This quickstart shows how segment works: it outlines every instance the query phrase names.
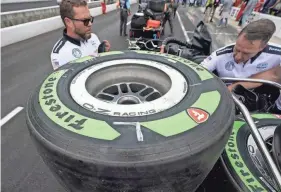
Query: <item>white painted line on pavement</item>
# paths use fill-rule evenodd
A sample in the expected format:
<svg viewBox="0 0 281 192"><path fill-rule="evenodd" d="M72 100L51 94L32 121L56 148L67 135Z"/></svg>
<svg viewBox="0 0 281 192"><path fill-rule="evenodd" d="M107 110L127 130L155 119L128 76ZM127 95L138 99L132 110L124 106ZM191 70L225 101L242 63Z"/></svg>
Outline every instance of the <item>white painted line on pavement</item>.
<svg viewBox="0 0 281 192"><path fill-rule="evenodd" d="M23 107L19 107L21 106L17 107L7 115L3 118L2 117L0 125L1 127L16 115L22 110L23 110Z"/></svg>
<svg viewBox="0 0 281 192"><path fill-rule="evenodd" d="M130 25L131 23L131 21L129 21L129 23L128 21L126 25Z"/></svg>
<svg viewBox="0 0 281 192"><path fill-rule="evenodd" d="M190 42L190 40L186 32L186 30L184 26L180 16L178 12L178 10L176 13L179 20L180 25L184 34L185 38L187 42Z"/></svg>

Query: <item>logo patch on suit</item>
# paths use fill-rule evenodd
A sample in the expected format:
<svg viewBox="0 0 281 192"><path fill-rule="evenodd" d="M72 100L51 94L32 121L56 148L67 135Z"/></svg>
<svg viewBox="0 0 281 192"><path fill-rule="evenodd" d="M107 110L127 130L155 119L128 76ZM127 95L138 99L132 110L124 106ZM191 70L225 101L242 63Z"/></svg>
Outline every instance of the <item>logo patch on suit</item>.
<svg viewBox="0 0 281 192"><path fill-rule="evenodd" d="M77 48L74 48L72 51L72 55L77 58L80 58L82 56L82 52Z"/></svg>
<svg viewBox="0 0 281 192"><path fill-rule="evenodd" d="M53 59L52 61L54 65L54 66L59 67L59 61L57 59Z"/></svg>
<svg viewBox="0 0 281 192"><path fill-rule="evenodd" d="M256 70L262 70L267 68L268 67L268 63L261 63L259 64L258 64L256 68L258 69Z"/></svg>
<svg viewBox="0 0 281 192"><path fill-rule="evenodd" d="M225 68L226 70L231 71L234 69L234 62L232 61L230 61L226 63Z"/></svg>

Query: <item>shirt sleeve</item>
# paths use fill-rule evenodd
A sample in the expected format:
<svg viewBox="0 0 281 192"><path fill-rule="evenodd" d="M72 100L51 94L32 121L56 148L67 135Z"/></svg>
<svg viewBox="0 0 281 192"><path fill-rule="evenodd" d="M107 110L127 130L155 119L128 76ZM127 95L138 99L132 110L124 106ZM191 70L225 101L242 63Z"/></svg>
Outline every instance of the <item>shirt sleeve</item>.
<svg viewBox="0 0 281 192"><path fill-rule="evenodd" d="M94 42L98 45L102 44L101 43L101 42L96 34L92 33L92 38Z"/></svg>
<svg viewBox="0 0 281 192"><path fill-rule="evenodd" d="M127 0L126 2L126 6L129 11L130 8L130 0Z"/></svg>
<svg viewBox="0 0 281 192"><path fill-rule="evenodd" d="M216 54L216 51L214 52L200 63L200 65L207 69L207 70L212 72L217 69L217 65L218 57Z"/></svg>
<svg viewBox="0 0 281 192"><path fill-rule="evenodd" d="M53 69L55 70L61 66L67 63L68 62L64 59L63 58L61 55L62 54L54 53L52 51L51 56L51 61Z"/></svg>

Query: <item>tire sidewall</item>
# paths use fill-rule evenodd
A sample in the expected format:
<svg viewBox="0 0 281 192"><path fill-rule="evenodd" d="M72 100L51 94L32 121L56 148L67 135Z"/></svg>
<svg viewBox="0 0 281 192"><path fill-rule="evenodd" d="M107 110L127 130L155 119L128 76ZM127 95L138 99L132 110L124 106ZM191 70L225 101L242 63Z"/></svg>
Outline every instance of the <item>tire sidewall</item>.
<svg viewBox="0 0 281 192"><path fill-rule="evenodd" d="M199 125L193 129L182 134L170 137L160 145L171 145L171 151L176 151L180 148L186 148L189 156L197 154L204 148L208 148L212 146L216 143L221 143L226 142L231 130L225 125L232 125L234 118L229 114L234 114L234 104L224 84L215 77L211 80L205 81L211 83L206 85L204 89L200 87L190 86L187 94L183 100L189 100L189 104L181 105L182 102L162 113L150 115L144 118L138 117L127 118L119 117L116 118L90 112L77 104L72 100L69 91L71 79L81 71L92 65L107 61L125 58L128 59L132 58L147 59L163 63L177 69L187 80L190 85L204 82L200 78L196 71L190 67L190 61L184 59L180 59L181 62L175 60L171 61L172 58L180 58L174 56L164 57L156 57L157 54L152 54L149 52L143 52L143 54L137 54L134 52L128 52L124 51L125 54L118 54L108 55L105 57L99 57L88 60L81 63L76 62L64 66L56 71L67 70L63 77L59 81L56 89L60 100L70 109L77 112L82 115L103 121L137 121L142 122L155 120L169 117L185 110L193 104L199 97L202 92L216 90L220 93L222 99L219 103L217 110L212 114L207 122ZM72 146L79 145L85 146L85 151L98 151L100 146L108 146L108 141L102 142L97 146L93 145L92 138L79 135L64 129L58 128L55 122L51 121L43 111L38 103L40 102L37 96L41 90L37 89L37 93L31 98L31 102L34 108L31 112L38 119L44 119L44 121L40 121L42 129L38 129L36 134L45 135L44 142L48 139L48 144L52 143L52 147L63 153L70 153L62 150L71 140ZM154 147L159 147L159 145L147 145L143 144L141 150L150 150ZM225 118L227 123L222 122L221 126L215 126L212 124L221 118ZM68 147L69 150L73 150L70 155L75 155L78 151L73 147ZM52 133L56 133L56 138L51 137ZM194 64L193 64L194 68L203 69ZM230 109L226 111L225 106L226 106ZM48 127L48 129L44 129L44 127ZM90 160L86 158L85 161ZM213 126L205 125L208 124Z"/></svg>
<svg viewBox="0 0 281 192"><path fill-rule="evenodd" d="M231 178L231 181L234 182L234 186L240 191L271 191L271 189L259 178L263 177L263 176L255 165L248 151L248 147L247 142L248 138L251 134L250 128L244 120L238 118L234 123L233 130L221 158L228 174ZM256 125L259 130L264 127L272 125L275 126L279 125L281 123L281 119L279 119L273 115L269 114L257 114L261 117L257 118L253 117L253 118L256 123ZM238 174L237 172L244 173L244 177ZM235 147L237 147L238 151L235 150ZM242 117L241 115L237 117ZM236 163L232 163L232 161ZM264 115L264 117L261 116Z"/></svg>

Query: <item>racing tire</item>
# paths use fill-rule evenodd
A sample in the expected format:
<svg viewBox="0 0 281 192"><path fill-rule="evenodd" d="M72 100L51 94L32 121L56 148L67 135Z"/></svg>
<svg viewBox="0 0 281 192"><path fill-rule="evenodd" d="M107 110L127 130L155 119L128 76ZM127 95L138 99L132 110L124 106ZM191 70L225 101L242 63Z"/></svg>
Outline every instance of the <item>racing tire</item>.
<svg viewBox="0 0 281 192"><path fill-rule="evenodd" d="M280 172L281 172L281 123L275 130L273 137L273 153L275 161ZM281 115L280 116L281 118Z"/></svg>
<svg viewBox="0 0 281 192"><path fill-rule="evenodd" d="M224 151L221 157L222 165L223 163L226 172L233 184L237 191L241 192L272 191L278 191L278 186L273 178L272 174L270 173L270 169L263 158L262 159L261 153L252 137L251 133L250 128L244 119L242 115L238 115L235 120L232 132ZM265 113L254 113L251 115L273 158L274 159L272 151L272 141L275 130L277 126L281 124L281 116Z"/></svg>
<svg viewBox="0 0 281 192"><path fill-rule="evenodd" d="M203 62L208 56L202 55L197 55L199 56L194 56L192 59L193 62L199 64Z"/></svg>
<svg viewBox="0 0 281 192"><path fill-rule="evenodd" d="M229 137L235 117L234 103L229 92L222 81L200 66L183 58L155 52L143 51L115 51L101 54L97 57L90 57L82 58L63 66L49 75L31 95L27 104L26 115L27 123L31 137L42 159L59 181L68 191L83 192L93 191L98 192L193 192L198 188L219 158ZM112 100L105 96L117 97Z"/></svg>

